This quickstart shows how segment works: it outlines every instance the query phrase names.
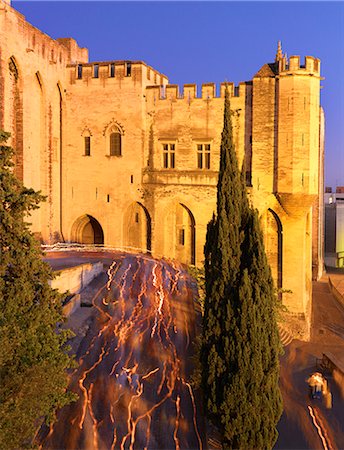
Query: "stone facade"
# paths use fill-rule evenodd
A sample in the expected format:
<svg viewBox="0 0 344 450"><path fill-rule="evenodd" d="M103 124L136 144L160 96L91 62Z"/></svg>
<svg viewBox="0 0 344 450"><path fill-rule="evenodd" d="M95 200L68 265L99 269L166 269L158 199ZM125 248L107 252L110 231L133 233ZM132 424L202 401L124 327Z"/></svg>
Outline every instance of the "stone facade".
<svg viewBox="0 0 344 450"><path fill-rule="evenodd" d="M0 127L12 133L12 144L17 149L16 170L26 185L43 191L48 200L32 217L32 228L44 242L66 241L103 244L123 249L149 251L154 255L178 259L189 264L201 265L207 224L216 208L216 188L223 115L225 84L220 85L218 94L213 83L203 84L198 97L196 85L185 85L181 91L177 85L169 85L167 77L141 61L88 62L88 50L80 48L73 39L53 39L31 25L4 0L0 0ZM259 210L269 259L277 286L291 292L283 292L283 300L290 312L305 319L306 329L309 324L313 278L318 278L322 270L322 215L324 118L320 103L320 60L307 55L302 65L298 56L285 57L279 48L274 62L263 66L251 80L235 86L229 82L235 142L239 160L246 173L247 187L252 203Z"/></svg>
<svg viewBox="0 0 344 450"><path fill-rule="evenodd" d="M344 186L337 186L335 192L332 192L332 188L327 187L325 190L324 200L325 206L325 259L325 264L330 267L344 267Z"/></svg>

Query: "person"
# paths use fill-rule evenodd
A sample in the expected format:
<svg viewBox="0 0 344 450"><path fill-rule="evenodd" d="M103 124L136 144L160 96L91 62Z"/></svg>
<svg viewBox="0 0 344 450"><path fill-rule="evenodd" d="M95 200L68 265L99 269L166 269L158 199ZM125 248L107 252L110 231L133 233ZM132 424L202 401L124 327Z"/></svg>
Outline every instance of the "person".
<svg viewBox="0 0 344 450"><path fill-rule="evenodd" d="M307 381L310 389L310 394L312 398L320 398L322 393L322 388L324 384L324 379L321 373L317 372L315 372L309 377Z"/></svg>

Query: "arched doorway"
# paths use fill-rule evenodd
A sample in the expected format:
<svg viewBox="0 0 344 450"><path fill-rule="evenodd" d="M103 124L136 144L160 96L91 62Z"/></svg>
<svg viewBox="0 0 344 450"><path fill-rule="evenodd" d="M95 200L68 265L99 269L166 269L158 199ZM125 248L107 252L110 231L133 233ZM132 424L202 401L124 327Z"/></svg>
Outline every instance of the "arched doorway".
<svg viewBox="0 0 344 450"><path fill-rule="evenodd" d="M146 207L139 202L132 203L125 213L123 225L124 246L130 250L146 252L151 252L151 217Z"/></svg>
<svg viewBox="0 0 344 450"><path fill-rule="evenodd" d="M193 215L191 211L188 207L181 203L178 203L176 210L176 258L183 263L195 265L196 257L195 244L196 240L195 229L195 220Z"/></svg>
<svg viewBox="0 0 344 450"><path fill-rule="evenodd" d="M267 243L266 250L268 259L271 269L275 284L278 289L282 289L282 276L283 254L283 230L281 221L279 217L272 209L268 209L267 220Z"/></svg>
<svg viewBox="0 0 344 450"><path fill-rule="evenodd" d="M100 245L104 244L104 236L102 228L99 222L93 217L89 215L85 215L76 220L72 228L71 237L73 242L85 244L98 244Z"/></svg>

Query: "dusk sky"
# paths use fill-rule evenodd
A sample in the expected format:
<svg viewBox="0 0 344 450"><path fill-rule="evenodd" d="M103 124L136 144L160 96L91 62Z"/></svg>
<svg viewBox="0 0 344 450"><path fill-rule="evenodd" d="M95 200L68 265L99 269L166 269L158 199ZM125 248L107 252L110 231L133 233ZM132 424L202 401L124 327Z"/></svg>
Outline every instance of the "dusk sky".
<svg viewBox="0 0 344 450"><path fill-rule="evenodd" d="M317 56L321 61L322 83L321 102L325 111L326 129L325 184L329 186L344 185L344 2L257 2L220 2L159 2L107 1L103 2L69 1L50 2L46 1L13 1L11 5L25 15L28 21L52 37L74 37L79 45L88 48L91 61L124 59L129 60L142 60L168 76L170 84L176 84L232 81L236 83L250 80L263 64L274 61L278 40L282 40L282 51L288 55L300 55L302 62L305 55Z"/></svg>

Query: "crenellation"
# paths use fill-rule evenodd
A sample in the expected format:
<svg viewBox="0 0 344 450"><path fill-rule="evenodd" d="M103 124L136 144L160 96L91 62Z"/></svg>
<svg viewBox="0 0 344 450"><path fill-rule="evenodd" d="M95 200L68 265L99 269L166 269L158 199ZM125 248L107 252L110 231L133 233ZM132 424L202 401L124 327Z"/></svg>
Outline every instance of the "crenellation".
<svg viewBox="0 0 344 450"><path fill-rule="evenodd" d="M201 94L203 99L208 100L208 99L216 97L216 84L214 83L204 83L203 85L202 83Z"/></svg>
<svg viewBox="0 0 344 450"><path fill-rule="evenodd" d="M285 61L283 65L280 65L279 70L280 73L290 75L288 74L295 73L311 75L314 74L320 76L320 59L310 56L305 56L303 65L300 62L300 56L290 56L288 61L285 57L282 61Z"/></svg>
<svg viewBox="0 0 344 450"><path fill-rule="evenodd" d="M196 98L197 96L197 85L195 84L184 84L183 89L183 98L189 101Z"/></svg>
<svg viewBox="0 0 344 450"><path fill-rule="evenodd" d="M175 100L180 98L179 95L179 86L175 84L171 85L166 85L165 88L165 98L169 100Z"/></svg>
<svg viewBox="0 0 344 450"><path fill-rule="evenodd" d="M290 56L289 59L289 71L298 71L300 68L300 56Z"/></svg>
<svg viewBox="0 0 344 450"><path fill-rule="evenodd" d="M200 95L197 95L197 84L184 84L181 90L179 86L175 84L171 85L161 85L161 89L156 86L146 86L146 89L150 92L146 95L148 103L152 98L155 101L169 99L175 101L181 101L189 103L194 101L199 102L206 100L224 98L226 86L228 87L230 97L234 99L238 98L243 101L246 97L248 92L246 87L249 82L240 82L238 86L235 86L233 82L229 83L220 83L220 95L217 95L216 83L205 83L201 85L201 90Z"/></svg>

